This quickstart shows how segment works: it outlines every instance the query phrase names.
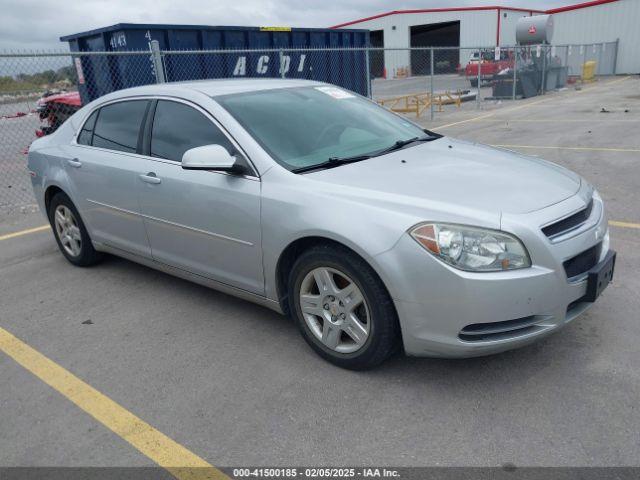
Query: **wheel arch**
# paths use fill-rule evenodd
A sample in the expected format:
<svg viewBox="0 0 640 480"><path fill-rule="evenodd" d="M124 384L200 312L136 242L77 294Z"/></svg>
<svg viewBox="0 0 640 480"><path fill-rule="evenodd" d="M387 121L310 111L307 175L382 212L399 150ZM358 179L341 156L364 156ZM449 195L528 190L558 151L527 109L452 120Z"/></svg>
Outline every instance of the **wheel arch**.
<svg viewBox="0 0 640 480"><path fill-rule="evenodd" d="M332 245L348 250L362 259L376 274L392 300L395 309L395 302L393 302L393 296L384 277L380 272L379 268L371 258L362 252L346 243L326 236L318 235L311 235L298 238L292 241L284 248L279 256L276 264L275 279L277 297L283 312L286 316L291 312L289 304L288 291L288 281L291 270L295 262L300 255L307 250L317 245Z"/></svg>
<svg viewBox="0 0 640 480"><path fill-rule="evenodd" d="M87 231L92 238L93 231L91 225L87 222L83 211L81 211L81 207L72 195L71 185L63 185L59 182L50 182L44 187L44 191L41 197L45 215L49 220L49 210L51 202L55 195L59 193L66 195L77 210L77 214L87 230Z"/></svg>
<svg viewBox="0 0 640 480"><path fill-rule="evenodd" d="M53 197L58 193L63 193L68 196L70 195L62 188L56 184L51 184L47 186L44 192L44 203L47 215L48 215L49 211L50 204Z"/></svg>

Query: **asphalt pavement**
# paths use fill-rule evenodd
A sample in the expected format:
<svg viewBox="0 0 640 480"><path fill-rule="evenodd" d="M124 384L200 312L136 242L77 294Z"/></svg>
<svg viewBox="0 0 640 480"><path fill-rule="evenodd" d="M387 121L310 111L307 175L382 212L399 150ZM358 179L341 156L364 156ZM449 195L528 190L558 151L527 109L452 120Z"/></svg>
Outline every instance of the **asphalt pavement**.
<svg viewBox="0 0 640 480"><path fill-rule="evenodd" d="M268 465L515 466L604 466L639 465L640 453L640 295L640 80L637 76L606 79L590 85L517 102L484 102L480 111L470 104L422 123L444 134L537 155L573 169L597 186L606 203L610 218L621 226L611 226L612 246L618 253L615 280L588 312L561 331L534 345L494 356L464 360L442 360L395 357L376 370L359 373L343 370L324 362L308 348L289 319L263 308L112 256L95 268L76 268L64 260L47 229L0 240L0 327L205 461L217 466ZM0 352L0 466L154 466L152 459L4 353ZM39 212L2 216L0 237L45 224Z"/></svg>

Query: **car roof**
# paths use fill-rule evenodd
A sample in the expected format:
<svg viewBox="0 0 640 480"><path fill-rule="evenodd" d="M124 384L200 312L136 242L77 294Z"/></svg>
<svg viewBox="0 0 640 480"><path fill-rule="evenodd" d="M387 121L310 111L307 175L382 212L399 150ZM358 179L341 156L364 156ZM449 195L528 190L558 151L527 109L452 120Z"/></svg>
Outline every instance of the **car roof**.
<svg viewBox="0 0 640 480"><path fill-rule="evenodd" d="M250 78L243 78L241 79L214 79L169 83L155 84L136 87L120 90L109 95L111 98L138 95L150 95L175 94L179 92L190 91L198 92L206 95L212 97L229 94L271 90L276 89L323 85L322 82L298 79Z"/></svg>

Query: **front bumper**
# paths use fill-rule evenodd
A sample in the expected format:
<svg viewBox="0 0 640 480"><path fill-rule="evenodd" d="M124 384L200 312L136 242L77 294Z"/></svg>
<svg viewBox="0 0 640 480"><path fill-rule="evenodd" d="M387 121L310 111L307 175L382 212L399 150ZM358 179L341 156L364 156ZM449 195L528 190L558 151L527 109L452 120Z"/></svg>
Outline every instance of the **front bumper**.
<svg viewBox="0 0 640 480"><path fill-rule="evenodd" d="M538 227L568 206L563 203L530 214L503 218L503 230L516 234L529 249L533 265L529 268L505 272L479 273L461 271L444 264L426 252L408 234L403 236L395 247L377 257L380 267L384 272L399 316L405 352L409 355L452 358L478 356L496 353L528 344L562 328L590 307L592 303L583 301L587 291L587 275L568 279L562 262L579 253L602 243L602 237L607 223L601 201L594 211L592 221L582 230L561 241L551 242ZM600 253L598 261L602 262L607 254L606 245Z"/></svg>

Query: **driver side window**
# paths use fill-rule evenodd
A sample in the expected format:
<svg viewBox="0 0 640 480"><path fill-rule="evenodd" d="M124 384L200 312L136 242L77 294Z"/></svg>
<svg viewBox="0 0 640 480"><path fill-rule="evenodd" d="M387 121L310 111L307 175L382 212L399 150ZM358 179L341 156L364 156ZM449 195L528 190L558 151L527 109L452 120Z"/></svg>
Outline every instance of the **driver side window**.
<svg viewBox="0 0 640 480"><path fill-rule="evenodd" d="M151 133L151 156L180 162L184 153L189 149L206 145L217 144L226 148L231 155L237 150L219 128L208 118L196 109L182 103L165 100L159 100L155 112Z"/></svg>

